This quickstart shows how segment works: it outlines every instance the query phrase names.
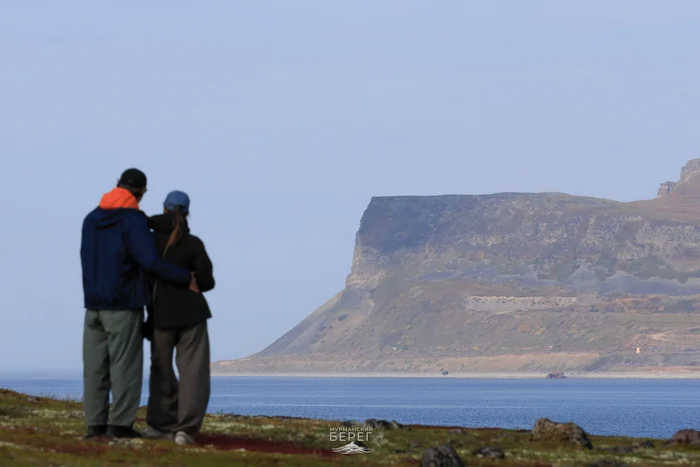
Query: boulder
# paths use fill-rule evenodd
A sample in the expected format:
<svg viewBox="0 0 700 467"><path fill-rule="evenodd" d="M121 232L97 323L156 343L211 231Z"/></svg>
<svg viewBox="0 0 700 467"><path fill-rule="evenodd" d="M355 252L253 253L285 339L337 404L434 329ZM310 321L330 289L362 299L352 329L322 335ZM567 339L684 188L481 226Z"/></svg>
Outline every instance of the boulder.
<svg viewBox="0 0 700 467"><path fill-rule="evenodd" d="M493 458L504 459L505 455L503 451L497 447L493 447L487 446L478 449L472 452L472 455L476 457L489 458Z"/></svg>
<svg viewBox="0 0 700 467"><path fill-rule="evenodd" d="M685 444L700 445L700 431L692 429L682 429L675 433L671 439L667 444Z"/></svg>
<svg viewBox="0 0 700 467"><path fill-rule="evenodd" d="M614 459L603 459L594 462L588 466L591 467L631 467L628 463L618 460Z"/></svg>
<svg viewBox="0 0 700 467"><path fill-rule="evenodd" d="M421 461L421 467L464 467L465 465L463 461L451 445L446 444L441 446L426 449L426 450Z"/></svg>
<svg viewBox="0 0 700 467"><path fill-rule="evenodd" d="M366 419L364 424L374 429L383 429L387 430L398 429L403 429L410 430L410 427L407 427L395 421L391 421L376 419Z"/></svg>
<svg viewBox="0 0 700 467"><path fill-rule="evenodd" d="M588 449L592 449L592 444L584 430L572 422L564 423L557 423L545 418L537 421L532 431L534 440L551 441L556 441L568 444L573 444Z"/></svg>

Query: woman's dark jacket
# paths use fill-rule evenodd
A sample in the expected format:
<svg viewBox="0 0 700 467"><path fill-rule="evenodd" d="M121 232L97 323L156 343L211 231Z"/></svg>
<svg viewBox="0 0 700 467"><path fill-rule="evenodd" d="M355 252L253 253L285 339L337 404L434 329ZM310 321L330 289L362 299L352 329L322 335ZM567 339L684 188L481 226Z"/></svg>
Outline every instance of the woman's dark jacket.
<svg viewBox="0 0 700 467"><path fill-rule="evenodd" d="M194 292L183 286L169 283L151 276L149 281L154 300L149 310L148 322L145 331L152 326L159 329L185 328L195 326L211 318L211 313L207 302L203 294ZM212 263L207 253L203 242L197 237L189 233L189 228L185 220L185 226L183 236L178 244L169 248L165 256L168 261L194 272L197 285L202 293L213 289L215 285ZM151 217L149 221L159 253L163 256L168 240L174 228L174 217L170 214L162 214Z"/></svg>

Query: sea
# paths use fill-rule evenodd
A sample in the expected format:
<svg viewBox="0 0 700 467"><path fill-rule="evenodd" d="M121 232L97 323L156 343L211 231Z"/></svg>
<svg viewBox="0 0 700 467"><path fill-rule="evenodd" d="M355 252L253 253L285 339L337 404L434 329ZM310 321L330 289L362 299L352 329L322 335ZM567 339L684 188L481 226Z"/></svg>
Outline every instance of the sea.
<svg viewBox="0 0 700 467"><path fill-rule="evenodd" d="M545 417L558 422L573 421L589 433L596 435L614 435L668 439L679 429L688 428L700 429L700 380L613 380L575 379L548 380L514 379L403 378L246 377L213 377L209 411L213 413L302 417L342 421L349 420L383 419L408 424L478 427L497 427L513 429L531 429L539 418ZM73 377L0 376L0 386L38 396L68 397L78 399L82 397L82 379ZM147 403L147 389L144 384L143 403Z"/></svg>

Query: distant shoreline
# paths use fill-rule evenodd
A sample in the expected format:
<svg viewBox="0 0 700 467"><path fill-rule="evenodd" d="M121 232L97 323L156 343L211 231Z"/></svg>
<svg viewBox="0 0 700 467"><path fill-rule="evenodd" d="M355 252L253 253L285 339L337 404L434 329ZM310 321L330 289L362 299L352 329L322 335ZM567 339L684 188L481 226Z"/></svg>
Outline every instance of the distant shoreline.
<svg viewBox="0 0 700 467"><path fill-rule="evenodd" d="M268 377L291 378L393 378L448 379L501 379L524 380L537 380L546 379L547 373L498 372L478 373L451 373L444 375L437 373L387 372L383 373L375 372L291 372L287 373L275 372L224 372L212 371L211 376L216 378L239 377ZM583 379L602 380L606 379L647 380L672 380L676 379L689 380L700 379L700 371L661 371L655 372L632 371L628 372L564 372L566 379ZM0 380L9 379L25 379L29 380L52 379L82 379L82 374L75 372L63 374L37 372L37 373L2 372L0 376ZM148 380L148 375L144 374L144 381Z"/></svg>
<svg viewBox="0 0 700 467"><path fill-rule="evenodd" d="M354 373L332 372L286 373L262 372L258 373L248 372L235 372L228 373L212 372L212 377L279 377L302 378L423 378L446 379L533 379L537 380L546 379L547 373L450 373L446 375L430 373L405 373L401 372L381 373ZM665 380L678 379L700 379L700 372L640 372L578 372L564 373L567 379L626 379L649 380L661 379Z"/></svg>

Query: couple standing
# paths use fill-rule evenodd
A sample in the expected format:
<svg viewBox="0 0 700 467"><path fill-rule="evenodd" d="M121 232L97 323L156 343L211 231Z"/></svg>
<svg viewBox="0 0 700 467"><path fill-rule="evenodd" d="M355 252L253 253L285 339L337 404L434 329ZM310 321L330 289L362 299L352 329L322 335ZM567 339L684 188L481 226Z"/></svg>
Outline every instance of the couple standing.
<svg viewBox="0 0 700 467"><path fill-rule="evenodd" d="M147 419L148 426L147 437L172 439L179 444L191 444L202 423L209 402L210 390L210 357L207 321L212 315L202 293L214 288L213 268L202 240L190 234L187 221L190 199L184 192L172 191L164 201L164 213L148 218L139 208L139 203L146 192L147 178L139 169L128 169L122 175L114 189L103 196L98 207L88 214L83 223L81 249L85 315L83 346L84 386L84 407L88 438L104 436L123 438L143 437L133 427L140 403L143 378L143 337L151 341L151 365ZM178 382L173 367L174 351L180 378ZM148 318L144 323L144 307L148 312ZM110 390L113 398L111 410L109 404Z"/></svg>

